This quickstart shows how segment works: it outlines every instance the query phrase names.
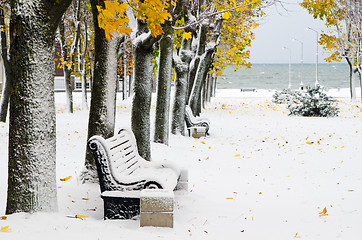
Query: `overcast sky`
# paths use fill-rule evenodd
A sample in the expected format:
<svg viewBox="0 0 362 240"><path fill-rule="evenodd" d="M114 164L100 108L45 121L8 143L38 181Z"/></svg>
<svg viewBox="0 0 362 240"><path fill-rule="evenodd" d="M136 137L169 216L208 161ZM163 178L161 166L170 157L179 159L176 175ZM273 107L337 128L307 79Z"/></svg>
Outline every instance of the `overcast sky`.
<svg viewBox="0 0 362 240"><path fill-rule="evenodd" d="M321 34L321 30L327 30L323 22L319 20L315 20L307 11L298 4L301 0L282 0L287 11L280 6L276 7L271 7L267 10L267 14L261 22L260 26L255 31L256 37L252 44L251 53L251 63L289 63L289 50L283 50L283 46L291 50L291 63L301 63L301 43L297 41L292 41L293 38L303 42L303 59L304 63L316 63L316 40L317 36L316 32L310 30L306 30L307 26L316 30ZM319 63L325 63L324 58L328 56L322 51L322 46L318 45L319 57Z"/></svg>

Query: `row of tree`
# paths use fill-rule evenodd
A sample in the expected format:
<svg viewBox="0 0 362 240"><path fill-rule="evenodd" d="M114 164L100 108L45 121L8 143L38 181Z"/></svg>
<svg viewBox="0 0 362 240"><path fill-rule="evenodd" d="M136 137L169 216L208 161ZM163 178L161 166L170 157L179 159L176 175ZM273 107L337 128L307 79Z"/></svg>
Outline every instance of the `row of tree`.
<svg viewBox="0 0 362 240"><path fill-rule="evenodd" d="M362 4L361 0L303 0L301 6L307 9L310 14L315 18L318 18L324 21L326 26L331 30L322 34L319 41L323 48L331 53L326 59L327 62L334 62L332 61L340 62L343 58L347 61L350 71L350 84L351 98L356 100L355 83L354 75L358 72L361 89L362 94L362 34Z"/></svg>
<svg viewBox="0 0 362 240"><path fill-rule="evenodd" d="M249 54L248 48L254 36L251 30L257 26L256 19L263 14L262 10L270 1L258 0L198 1L180 0L176 1L148 0L124 2L113 0L12 0L8 2L10 14L9 41L7 41L4 21L0 14L2 50L2 56L7 63L6 72L10 103L9 118L9 170L7 214L16 212L53 211L57 210L55 165L56 159L56 129L54 97L54 47L56 35L61 46L63 68L67 84L76 64L84 85L87 74L87 66L92 66L91 76L92 80L88 133L88 137L100 135L106 138L114 135L115 124L117 76L120 56L123 55L125 73L130 41L133 49L133 78L132 129L136 137L140 155L147 160L151 160L150 139L150 114L154 60L158 54L157 81L158 82L154 141L168 144L169 128L175 134L184 134L184 110L186 104L190 105L195 114L199 115L203 103L202 99L208 99L216 77L221 74L225 64L236 64L235 67L250 66L247 61ZM96 173L93 157L87 151L85 163L85 170L82 175L85 181L94 179ZM173 75L175 75L175 97L171 111L170 88ZM72 106L71 90L67 85L66 89L70 100L68 106L71 112ZM93 52L89 49L90 44L95 46ZM169 120L170 111L173 119Z"/></svg>

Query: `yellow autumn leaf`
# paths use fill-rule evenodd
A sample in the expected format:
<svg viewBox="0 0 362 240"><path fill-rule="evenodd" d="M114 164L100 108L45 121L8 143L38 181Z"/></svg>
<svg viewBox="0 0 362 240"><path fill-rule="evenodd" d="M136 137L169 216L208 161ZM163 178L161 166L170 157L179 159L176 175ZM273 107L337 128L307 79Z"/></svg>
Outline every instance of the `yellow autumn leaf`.
<svg viewBox="0 0 362 240"><path fill-rule="evenodd" d="M81 218L79 219L88 218L88 216L80 215L75 215L75 218Z"/></svg>
<svg viewBox="0 0 362 240"><path fill-rule="evenodd" d="M7 220L7 217L5 216L1 216L0 220L1 219L2 220Z"/></svg>
<svg viewBox="0 0 362 240"><path fill-rule="evenodd" d="M236 154L235 157L240 157L241 155L240 154Z"/></svg>
<svg viewBox="0 0 362 240"><path fill-rule="evenodd" d="M233 198L232 197L228 197L228 198L225 199L227 200L232 200Z"/></svg>
<svg viewBox="0 0 362 240"><path fill-rule="evenodd" d="M192 37L192 33L190 32L186 32L183 34L183 38L187 40L191 39Z"/></svg>
<svg viewBox="0 0 362 240"><path fill-rule="evenodd" d="M311 142L310 141L306 142L307 144L311 145L315 142Z"/></svg>
<svg viewBox="0 0 362 240"><path fill-rule="evenodd" d="M8 226L3 226L5 227L1 227L0 232L10 232L12 229Z"/></svg>
<svg viewBox="0 0 362 240"><path fill-rule="evenodd" d="M228 19L232 16L230 12L226 12L223 14L223 18L227 20Z"/></svg>
<svg viewBox="0 0 362 240"><path fill-rule="evenodd" d="M327 216L328 214L327 215L327 211L326 207L325 207L322 212L319 213L320 218L322 216Z"/></svg>
<svg viewBox="0 0 362 240"><path fill-rule="evenodd" d="M89 198L82 198L82 200L89 200Z"/></svg>
<svg viewBox="0 0 362 240"><path fill-rule="evenodd" d="M204 143L206 142L202 141L199 143L206 144Z"/></svg>
<svg viewBox="0 0 362 240"><path fill-rule="evenodd" d="M69 176L65 178L61 178L60 181L67 181L73 177L71 176Z"/></svg>

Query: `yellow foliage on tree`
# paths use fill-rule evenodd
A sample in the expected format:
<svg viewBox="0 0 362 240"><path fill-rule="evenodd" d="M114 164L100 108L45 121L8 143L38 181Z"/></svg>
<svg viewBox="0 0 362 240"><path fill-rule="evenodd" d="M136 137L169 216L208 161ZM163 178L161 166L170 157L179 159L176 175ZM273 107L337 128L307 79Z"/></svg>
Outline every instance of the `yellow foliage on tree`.
<svg viewBox="0 0 362 240"><path fill-rule="evenodd" d="M217 3L213 4L218 8L219 11L225 11L223 14L224 21L223 22L222 35L220 44L214 58L212 73L216 76L220 76L227 65L233 65L235 70L241 67L250 68L251 64L248 60L250 57L250 50L246 49L251 46L252 41L255 37L253 31L258 25L255 18L264 14L259 8L261 6L261 2L257 0L250 0L239 3L233 0L227 4L223 3L218 5Z"/></svg>
<svg viewBox="0 0 362 240"><path fill-rule="evenodd" d="M127 26L129 19L126 14L127 7L131 7L133 11L135 16L140 20L145 21L153 36L157 36L163 34L162 25L168 19L172 16L168 13L167 9L170 5L168 3L161 0L145 0L141 1L137 0L130 1L126 3L120 3L116 0L104 0L105 6L97 6L99 13L98 18L99 26L105 30L106 35L107 39L111 39L114 35L125 34L129 35L133 30Z"/></svg>
<svg viewBox="0 0 362 240"><path fill-rule="evenodd" d="M121 34L129 34L133 30L126 25L130 21L126 15L126 10L128 7L128 3L120 3L116 0L113 1L109 0L108 1L104 1L105 5L104 7L98 5L97 8L99 13L98 18L99 23L99 27L104 29L107 39L111 39L114 34L118 35Z"/></svg>
<svg viewBox="0 0 362 240"><path fill-rule="evenodd" d="M357 14L360 7L359 3L354 1L336 0L304 0L300 5L307 10L315 18L323 20L325 24L331 31L328 33L322 33L319 42L324 47L322 48L330 52L330 56L325 59L328 63L333 61L340 62L343 57L348 57L353 65L358 65L360 61L358 58L359 52L358 47L360 39L361 39L360 34L362 23Z"/></svg>

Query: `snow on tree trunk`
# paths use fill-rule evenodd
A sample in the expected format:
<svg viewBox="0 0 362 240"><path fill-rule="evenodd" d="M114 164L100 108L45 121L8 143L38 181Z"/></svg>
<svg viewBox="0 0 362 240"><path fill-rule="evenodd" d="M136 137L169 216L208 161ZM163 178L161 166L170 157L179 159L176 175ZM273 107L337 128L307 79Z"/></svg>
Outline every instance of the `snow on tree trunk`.
<svg viewBox="0 0 362 240"><path fill-rule="evenodd" d="M354 68L352 63L348 57L346 57L347 62L349 66L350 72L349 70L350 74L350 89L351 99L354 100L356 99L355 81L354 76Z"/></svg>
<svg viewBox="0 0 362 240"><path fill-rule="evenodd" d="M200 107L201 105L201 98L202 96L201 91L207 76L208 71L213 59L213 54L215 51L218 44L220 33L221 28L222 18L217 18L210 43L206 47L206 52L200 57L200 61L195 78L190 98L188 103L194 114L194 115L198 116L201 111Z"/></svg>
<svg viewBox="0 0 362 240"><path fill-rule="evenodd" d="M87 82L86 73L85 69L84 69L81 72L82 89L82 110L88 110L87 93ZM84 62L83 67L85 68L85 64Z"/></svg>
<svg viewBox="0 0 362 240"><path fill-rule="evenodd" d="M127 99L127 63L126 56L126 52L125 48L123 54L122 63L123 67L123 71L122 75L123 73L122 90L122 94L123 100ZM125 44L126 45L124 42L124 48L126 47Z"/></svg>
<svg viewBox="0 0 362 240"><path fill-rule="evenodd" d="M6 76L4 83L3 81L3 86L1 98L0 107L0 121L2 122L6 122L8 108L10 91L10 84L11 78L7 77Z"/></svg>
<svg viewBox="0 0 362 240"><path fill-rule="evenodd" d="M133 84L134 90L132 106L132 130L135 135L140 156L147 160L151 160L150 131L150 113L152 89L152 75L153 70L152 61L153 46L157 39L153 37L150 32L148 32L146 24L139 20L138 23L138 35L134 42L134 53L133 58L134 62L133 67Z"/></svg>
<svg viewBox="0 0 362 240"><path fill-rule="evenodd" d="M117 81L118 51L123 38L115 38L111 41L107 40L103 29L99 28L97 16L98 12L97 8L98 0L91 0L95 33L95 48L94 71L91 94L91 100L88 127L88 139L95 135L99 135L105 138L108 138L114 135L116 104L116 83ZM97 178L96 165L92 154L87 148L86 152L85 169L82 173L81 179L85 182L94 182Z"/></svg>
<svg viewBox="0 0 362 240"><path fill-rule="evenodd" d="M11 76L10 73L11 69L10 68L8 56L8 48L6 31L1 31L1 55L5 70L5 78L2 79L6 80L3 82L2 95L0 103L0 121L2 122L6 122L7 115L9 102ZM0 26L4 28L5 28L4 9L0 9Z"/></svg>
<svg viewBox="0 0 362 240"><path fill-rule="evenodd" d="M213 52L212 51L208 51L201 57L198 69L196 74L194 83L189 101L188 105L189 105L192 110L194 115L198 116L200 112L200 107L201 93L202 87L206 78L209 67L212 61L212 56Z"/></svg>
<svg viewBox="0 0 362 240"><path fill-rule="evenodd" d="M26 0L18 1L12 0L11 5L10 36L11 36L10 59L13 80L11 84L9 124L9 144L8 187L6 214L20 212L57 211L56 163L56 119L54 99L54 36L61 17L70 3L70 0L57 1L41 0Z"/></svg>
<svg viewBox="0 0 362 240"><path fill-rule="evenodd" d="M73 113L73 85L71 77L71 70L65 66L63 64L64 76L65 89L66 97L66 111L69 113Z"/></svg>
<svg viewBox="0 0 362 240"><path fill-rule="evenodd" d="M160 49L159 65L158 72L157 99L156 106L155 123L154 142L162 143L168 146L169 134L169 123L170 103L170 99L172 71L173 44L173 35L171 27L168 31L164 29L165 33L159 43Z"/></svg>
<svg viewBox="0 0 362 240"><path fill-rule="evenodd" d="M84 27L83 32L84 30L84 35L83 42L79 41L78 48L78 69L80 73L81 77L82 101L82 110L88 110L87 89L87 74L86 69L87 71L86 57L88 50L88 28L86 19L84 17Z"/></svg>
<svg viewBox="0 0 362 240"><path fill-rule="evenodd" d="M173 59L176 76L175 83L175 94L172 115L171 130L172 134L176 134L180 133L180 134L184 135L185 129L184 125L185 125L184 121L185 109L187 93L187 83L189 71L189 67L192 56L191 45L192 40L190 39L188 40L184 38L182 42L182 46L181 47L179 57L175 52Z"/></svg>
<svg viewBox="0 0 362 240"><path fill-rule="evenodd" d="M199 67L200 61L201 56L204 54L205 50L206 43L208 30L209 28L209 22L208 20L204 20L200 26L199 28L197 41L199 42L197 44L196 57L191 61L190 66L190 70L188 82L188 92L186 101L189 102L191 97L193 87L194 87L197 72Z"/></svg>

